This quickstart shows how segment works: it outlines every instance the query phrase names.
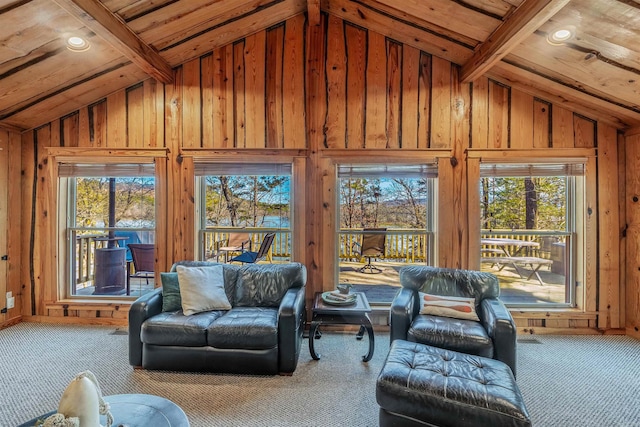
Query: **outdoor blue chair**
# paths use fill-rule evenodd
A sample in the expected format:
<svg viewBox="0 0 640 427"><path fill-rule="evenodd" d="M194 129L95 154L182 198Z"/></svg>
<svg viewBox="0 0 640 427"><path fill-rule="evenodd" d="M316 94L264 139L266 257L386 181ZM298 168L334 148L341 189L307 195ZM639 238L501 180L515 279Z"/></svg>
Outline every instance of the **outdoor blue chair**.
<svg viewBox="0 0 640 427"><path fill-rule="evenodd" d="M127 239L121 242L121 246L126 248L126 261L129 263L133 261L133 257L132 256L131 251L128 245L131 244L137 244L141 243L141 241L137 231L115 231L115 237L126 237Z"/></svg>
<svg viewBox="0 0 640 427"><path fill-rule="evenodd" d="M230 263L235 261L243 263L256 263L266 257L275 237L275 233L267 233L264 238L257 252L247 251L237 256L230 259Z"/></svg>

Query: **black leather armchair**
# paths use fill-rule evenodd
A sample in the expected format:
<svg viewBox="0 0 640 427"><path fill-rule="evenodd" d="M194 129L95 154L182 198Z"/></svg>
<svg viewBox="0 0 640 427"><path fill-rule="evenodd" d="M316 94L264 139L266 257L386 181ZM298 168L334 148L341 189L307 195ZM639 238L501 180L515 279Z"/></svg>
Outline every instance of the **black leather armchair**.
<svg viewBox="0 0 640 427"><path fill-rule="evenodd" d="M509 366L515 377L516 371L516 328L512 316L499 298L499 282L494 274L476 271L439 268L424 266L408 266L399 271L402 288L393 301L390 314L391 331L390 336L391 342L399 339L500 360ZM480 322L424 314L420 314L419 291L429 294L475 298L475 306Z"/></svg>
<svg viewBox="0 0 640 427"><path fill-rule="evenodd" d="M212 311L185 316L181 310L162 312L162 289L158 289L137 299L132 305L129 312L129 361L131 365L148 369L256 374L292 374L296 368L299 356L306 317L305 298L306 270L304 265L298 263L237 266L223 263L225 291L232 306L228 311ZM221 265L216 263L201 261L184 261L173 265L172 272L177 265L194 266Z"/></svg>

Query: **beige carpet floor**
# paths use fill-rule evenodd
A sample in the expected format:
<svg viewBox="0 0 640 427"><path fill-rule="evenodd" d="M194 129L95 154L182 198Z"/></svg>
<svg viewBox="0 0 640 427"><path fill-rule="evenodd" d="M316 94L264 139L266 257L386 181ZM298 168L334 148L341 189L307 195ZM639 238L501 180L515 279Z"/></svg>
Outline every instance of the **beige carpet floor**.
<svg viewBox="0 0 640 427"><path fill-rule="evenodd" d="M375 400L375 382L388 350L388 334L377 334L375 355L369 363L362 363L361 358L367 351L367 339L358 342L352 334L327 333L317 342L316 349L322 356L320 361L311 360L305 339L297 371L291 376L243 376L134 370L127 364L127 331L109 327L74 326L22 323L0 331L0 427L11 427L56 408L59 398L71 378L82 370L90 370L97 376L104 394L137 393L155 394L168 398L182 407L194 427L237 426L259 427L316 426L372 427L378 425L378 407ZM640 426L640 342L624 336L526 336L518 341L518 381L534 425L538 427L574 426ZM455 413L451 423L455 426Z"/></svg>

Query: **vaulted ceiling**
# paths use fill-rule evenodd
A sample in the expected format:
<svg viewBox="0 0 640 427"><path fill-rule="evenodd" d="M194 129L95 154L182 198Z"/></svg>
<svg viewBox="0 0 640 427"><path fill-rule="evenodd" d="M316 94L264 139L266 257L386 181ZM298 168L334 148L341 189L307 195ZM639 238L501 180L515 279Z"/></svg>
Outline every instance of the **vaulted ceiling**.
<svg viewBox="0 0 640 427"><path fill-rule="evenodd" d="M321 13L331 14L460 65L462 81L469 82L483 75L592 117L606 121L623 129L640 126L640 0L260 0L0 0L0 126L18 131L33 128L98 100L111 93L151 77L165 83L171 83L172 68L221 46L302 13L307 13L310 25L321 23ZM90 42L90 50L75 53L67 48L66 41L71 35L81 35ZM552 45L547 37L559 28L570 28L574 32L569 40Z"/></svg>

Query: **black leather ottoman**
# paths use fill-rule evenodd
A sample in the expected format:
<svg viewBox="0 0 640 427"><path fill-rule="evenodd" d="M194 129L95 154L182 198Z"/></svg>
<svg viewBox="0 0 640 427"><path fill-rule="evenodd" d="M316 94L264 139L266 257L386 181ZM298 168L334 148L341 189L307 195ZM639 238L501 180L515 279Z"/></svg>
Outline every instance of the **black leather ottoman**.
<svg viewBox="0 0 640 427"><path fill-rule="evenodd" d="M497 360L460 353L401 340L394 340L376 384L376 396L380 409L380 426L436 426L440 427L489 426L532 426L520 391L509 366Z"/></svg>

